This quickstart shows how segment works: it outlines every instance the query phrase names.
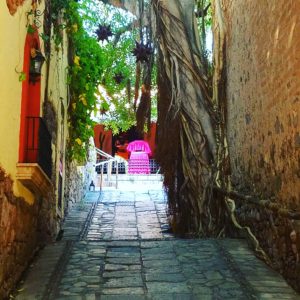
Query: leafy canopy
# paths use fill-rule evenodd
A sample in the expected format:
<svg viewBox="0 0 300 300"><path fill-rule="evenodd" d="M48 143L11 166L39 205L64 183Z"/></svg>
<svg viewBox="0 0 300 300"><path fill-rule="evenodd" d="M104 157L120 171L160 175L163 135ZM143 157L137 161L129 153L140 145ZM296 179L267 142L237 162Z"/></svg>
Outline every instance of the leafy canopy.
<svg viewBox="0 0 300 300"><path fill-rule="evenodd" d="M63 45L62 30L67 30L71 52L71 59L69 63L68 74L71 99L69 107L69 127L70 131L69 140L70 157L82 162L85 158L89 138L93 135L93 127L96 121L104 123L116 133L120 130L125 131L135 124L135 116L133 108L132 97L135 78L135 60L131 52L134 47L138 32L135 28L135 19L132 15L114 7L105 5L99 1L93 0L71 1L53 0L51 19L54 31L52 38L58 51ZM113 36L106 41L98 42L96 32L99 25L110 25ZM115 77L118 73L122 75L122 80L117 84Z"/></svg>

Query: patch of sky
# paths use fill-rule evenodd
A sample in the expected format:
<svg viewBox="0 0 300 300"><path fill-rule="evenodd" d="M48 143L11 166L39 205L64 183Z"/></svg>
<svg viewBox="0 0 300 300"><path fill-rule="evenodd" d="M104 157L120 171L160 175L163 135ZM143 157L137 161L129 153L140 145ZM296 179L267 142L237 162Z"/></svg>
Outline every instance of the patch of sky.
<svg viewBox="0 0 300 300"><path fill-rule="evenodd" d="M213 54L213 34L211 28L207 28L206 31L206 46L207 56L210 62L212 62Z"/></svg>

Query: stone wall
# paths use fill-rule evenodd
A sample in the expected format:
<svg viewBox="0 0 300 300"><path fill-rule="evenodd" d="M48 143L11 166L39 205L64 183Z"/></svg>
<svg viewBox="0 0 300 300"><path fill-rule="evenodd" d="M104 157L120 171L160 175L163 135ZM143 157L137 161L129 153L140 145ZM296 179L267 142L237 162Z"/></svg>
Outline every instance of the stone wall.
<svg viewBox="0 0 300 300"><path fill-rule="evenodd" d="M15 197L12 191L12 181L9 176L5 175L4 171L0 167L0 299L6 299L10 290L13 288L35 253L48 240L52 239L55 226L54 214L49 205L50 202L45 199L39 199L32 205L27 204L24 199Z"/></svg>
<svg viewBox="0 0 300 300"><path fill-rule="evenodd" d="M300 292L300 285L299 281L300 277L299 248L300 249L299 228L293 224L290 220L268 209L260 208L255 205L238 204L236 212L240 225L250 227L252 232L258 240L262 249L266 252L272 263L272 267L283 275L289 283L293 287Z"/></svg>
<svg viewBox="0 0 300 300"><path fill-rule="evenodd" d="M65 193L65 201L64 206L65 204L64 210L65 214L67 214L69 209L77 202L81 201L83 198L86 192L84 179L81 174L82 173L78 172L77 166L75 162L68 162L67 161L66 166Z"/></svg>
<svg viewBox="0 0 300 300"><path fill-rule="evenodd" d="M89 149L87 157L88 157L86 164L82 166L78 166L75 161L67 161L66 166L66 170L65 199L65 214L67 214L69 209L77 202L81 201L84 197L89 188L89 186L92 180L96 183L95 176L96 174L95 169L96 157L95 146L92 138L91 137Z"/></svg>
<svg viewBox="0 0 300 300"><path fill-rule="evenodd" d="M77 202L81 201L84 197L89 188L89 186L92 180L96 183L96 174L95 170L96 156L95 144L94 143L93 138L90 138L89 142L89 147L87 155L87 160L85 165L80 166L74 161L66 161L66 168L65 201L65 213L67 214L68 210Z"/></svg>
<svg viewBox="0 0 300 300"><path fill-rule="evenodd" d="M266 198L273 197L275 201L285 208L300 210L300 28L300 2L292 0L249 1L231 0L223 0L225 21L227 29L226 50L227 84L227 130L231 167L231 172L233 187L240 192L253 194ZM242 205L239 209L241 222L250 226L258 237L263 247L273 260L274 264L288 279L296 288L300 289L299 264L299 239L300 229L297 223L282 218L267 210L259 210L249 205Z"/></svg>

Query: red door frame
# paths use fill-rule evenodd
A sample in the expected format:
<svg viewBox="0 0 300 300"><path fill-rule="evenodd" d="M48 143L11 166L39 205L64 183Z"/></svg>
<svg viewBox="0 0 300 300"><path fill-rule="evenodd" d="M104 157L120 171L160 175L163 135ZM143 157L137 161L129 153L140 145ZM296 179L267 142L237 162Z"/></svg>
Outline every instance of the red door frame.
<svg viewBox="0 0 300 300"><path fill-rule="evenodd" d="M39 79L36 83L29 82L29 78L30 60L31 56L30 54L31 48L40 49L40 42L39 38L38 29L34 28L35 29L34 33L27 33L25 42L24 53L23 72L25 73L26 77L22 84L21 114L20 119L20 125L19 148L19 162L25 162L26 134L26 117L40 117L41 88L41 84Z"/></svg>

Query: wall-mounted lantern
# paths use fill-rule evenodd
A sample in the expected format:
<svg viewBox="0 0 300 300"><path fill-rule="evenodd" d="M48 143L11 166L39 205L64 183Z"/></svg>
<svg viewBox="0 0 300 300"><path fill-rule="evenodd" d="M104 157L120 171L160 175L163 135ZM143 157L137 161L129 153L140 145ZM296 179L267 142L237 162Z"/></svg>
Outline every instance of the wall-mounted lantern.
<svg viewBox="0 0 300 300"><path fill-rule="evenodd" d="M41 71L43 63L44 63L45 59L41 52L41 51L38 50L34 48L32 48L31 51L30 62L29 81L29 82L33 83L33 84L37 82L41 75Z"/></svg>
<svg viewBox="0 0 300 300"><path fill-rule="evenodd" d="M95 185L93 181L94 180L92 180L89 186L89 191L95 191Z"/></svg>

